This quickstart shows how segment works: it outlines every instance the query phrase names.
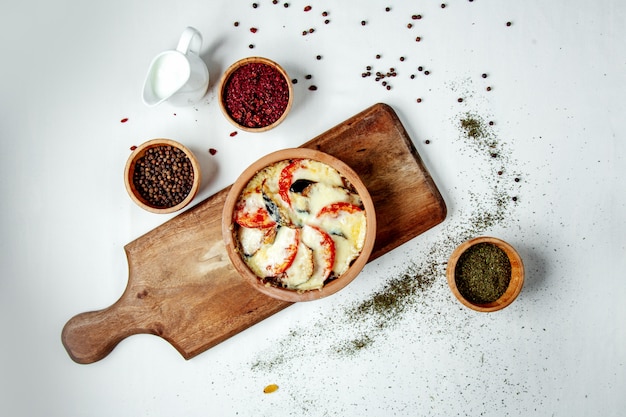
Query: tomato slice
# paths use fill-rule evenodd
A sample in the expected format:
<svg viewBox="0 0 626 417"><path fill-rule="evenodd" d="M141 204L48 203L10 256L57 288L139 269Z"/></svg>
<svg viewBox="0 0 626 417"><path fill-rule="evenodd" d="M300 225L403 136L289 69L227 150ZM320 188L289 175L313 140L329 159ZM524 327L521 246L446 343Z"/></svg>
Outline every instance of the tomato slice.
<svg viewBox="0 0 626 417"><path fill-rule="evenodd" d="M279 191L279 195L283 200L286 203L291 207L291 200L289 194L289 190L293 181L293 175L296 170L302 167L303 159L294 159L284 168L280 172L278 181Z"/></svg>
<svg viewBox="0 0 626 417"><path fill-rule="evenodd" d="M254 193L249 195L244 199L238 201L235 207L234 214L234 221L243 227L252 228L267 228L275 225L276 223L267 210L261 193Z"/></svg>
<svg viewBox="0 0 626 417"><path fill-rule="evenodd" d="M322 288L325 281L330 275L334 266L335 254L335 245L333 240L330 235L317 226L305 225L302 230L302 240L307 246L313 250L314 262L314 270L310 279L306 282L298 286L298 289L304 290L317 289Z"/></svg>
<svg viewBox="0 0 626 417"><path fill-rule="evenodd" d="M316 217L320 217L324 215L330 215L336 218L341 212L345 212L352 213L363 211L360 207L351 203L345 202L337 202L324 207L319 211Z"/></svg>

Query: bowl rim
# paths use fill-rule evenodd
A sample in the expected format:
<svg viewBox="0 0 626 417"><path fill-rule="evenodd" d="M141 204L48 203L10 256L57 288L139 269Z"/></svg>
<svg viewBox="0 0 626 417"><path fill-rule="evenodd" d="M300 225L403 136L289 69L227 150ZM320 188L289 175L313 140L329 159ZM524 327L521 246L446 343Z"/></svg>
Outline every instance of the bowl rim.
<svg viewBox="0 0 626 417"><path fill-rule="evenodd" d="M174 140L165 138L156 138L147 141L135 148L127 160L124 171L124 177L125 187L132 200L140 207L150 212L160 214L166 214L175 212L187 206L195 197L199 189L201 181L201 173L200 166L193 152L182 144ZM132 178L137 160L144 155L148 149L160 146L165 146L167 145L178 148L183 151L190 161L194 174L194 179L191 190L185 198L181 202L174 206L170 207L155 207L149 204L149 202L143 198L134 186Z"/></svg>
<svg viewBox="0 0 626 417"><path fill-rule="evenodd" d="M367 263L373 250L376 234L376 214L371 196L360 178L346 163L331 155L317 150L306 148L288 148L273 152L259 159L246 168L231 187L225 200L222 216L222 233L227 252L233 266L246 281L259 291L273 298L290 302L312 301L332 295L344 288L353 281ZM349 268L339 278L328 283L319 290L311 290L300 292L293 290L266 285L250 270L237 251L236 239L234 235L235 227L232 214L236 203L243 189L258 171L273 163L290 159L310 159L320 161L334 168L354 186L362 201L367 218L366 235L362 251Z"/></svg>
<svg viewBox="0 0 626 417"><path fill-rule="evenodd" d="M483 312L491 312L500 310L511 304L517 297L520 293L524 283L525 275L524 266L520 256L513 246L501 239L488 236L480 236L466 241L456 247L449 259L446 272L447 280L452 293L465 306L476 311ZM468 300L461 294L456 285L455 272L456 266L459 259L462 254L471 247L481 243L491 243L503 250L508 257L511 264L511 277L509 285L504 293L495 301L488 303L474 303Z"/></svg>
<svg viewBox="0 0 626 417"><path fill-rule="evenodd" d="M283 67L274 61L268 58L259 56L253 56L240 59L236 61L228 67L221 77L218 90L218 101L220 109L227 120L237 128L249 132L263 132L274 128L284 121L293 104L293 86L290 77ZM225 94L225 89L228 81L234 72L238 69L244 66L253 63L261 63L275 68L284 78L287 83L289 95L287 105L281 116L273 123L267 126L259 127L255 128L242 125L234 120L226 108L223 101Z"/></svg>

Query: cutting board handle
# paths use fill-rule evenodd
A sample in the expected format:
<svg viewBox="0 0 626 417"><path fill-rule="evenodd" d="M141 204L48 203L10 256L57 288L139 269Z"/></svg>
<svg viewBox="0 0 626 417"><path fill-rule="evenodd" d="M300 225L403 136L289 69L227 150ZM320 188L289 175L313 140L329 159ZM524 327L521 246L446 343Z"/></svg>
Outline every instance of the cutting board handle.
<svg viewBox="0 0 626 417"><path fill-rule="evenodd" d="M133 334L146 333L158 334L157 330L144 327L138 324L137 317L130 314L119 302L103 310L82 313L75 316L68 321L62 330L62 342L70 357L76 362L82 364L87 364L95 362L107 356L120 341Z"/></svg>

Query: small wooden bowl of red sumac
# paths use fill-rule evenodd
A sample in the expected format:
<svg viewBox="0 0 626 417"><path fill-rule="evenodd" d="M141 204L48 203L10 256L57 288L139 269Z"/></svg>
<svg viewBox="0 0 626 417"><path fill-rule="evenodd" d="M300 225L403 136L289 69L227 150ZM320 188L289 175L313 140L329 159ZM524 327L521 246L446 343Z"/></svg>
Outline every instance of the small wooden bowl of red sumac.
<svg viewBox="0 0 626 417"><path fill-rule="evenodd" d="M199 164L192 152L185 146L171 139L153 139L142 144L133 151L128 159L125 167L124 178L126 188L131 198L138 205L149 212L164 214L175 212L187 206L197 194L201 180L201 176Z"/></svg>
<svg viewBox="0 0 626 417"><path fill-rule="evenodd" d="M269 59L261 57L248 57L233 63L223 74L218 92L219 105L226 118L239 129L250 132L264 132L277 126L285 119L293 103L293 89L291 81L287 73L280 65Z"/></svg>

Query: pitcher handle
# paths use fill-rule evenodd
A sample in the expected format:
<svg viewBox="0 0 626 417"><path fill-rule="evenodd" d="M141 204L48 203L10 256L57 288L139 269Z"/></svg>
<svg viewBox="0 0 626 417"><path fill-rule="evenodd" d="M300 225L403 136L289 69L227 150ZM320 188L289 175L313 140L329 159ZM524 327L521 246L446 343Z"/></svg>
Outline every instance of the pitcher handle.
<svg viewBox="0 0 626 417"><path fill-rule="evenodd" d="M180 38L177 48L178 51L186 55L189 52L194 54L199 55L202 44L203 39L201 33L196 29L192 27L187 27L183 32Z"/></svg>

